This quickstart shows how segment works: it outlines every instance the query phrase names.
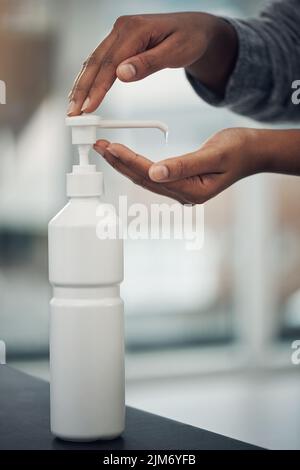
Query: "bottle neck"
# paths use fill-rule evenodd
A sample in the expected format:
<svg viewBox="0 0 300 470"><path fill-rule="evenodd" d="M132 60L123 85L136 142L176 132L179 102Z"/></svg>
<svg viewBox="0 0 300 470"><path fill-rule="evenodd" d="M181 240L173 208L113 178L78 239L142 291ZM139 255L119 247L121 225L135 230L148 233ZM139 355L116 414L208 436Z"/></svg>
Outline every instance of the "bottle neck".
<svg viewBox="0 0 300 470"><path fill-rule="evenodd" d="M72 173L67 174L67 196L73 198L85 198L98 197L102 195L103 191L103 174L96 171L96 167L93 165L84 166L74 165Z"/></svg>
<svg viewBox="0 0 300 470"><path fill-rule="evenodd" d="M118 283L114 285L110 285L99 287L93 287L95 286L88 287L84 287L80 286L76 287L75 286L71 287L61 287L54 286L53 291L53 297L63 299L95 299L113 297L118 297L120 294L120 287Z"/></svg>

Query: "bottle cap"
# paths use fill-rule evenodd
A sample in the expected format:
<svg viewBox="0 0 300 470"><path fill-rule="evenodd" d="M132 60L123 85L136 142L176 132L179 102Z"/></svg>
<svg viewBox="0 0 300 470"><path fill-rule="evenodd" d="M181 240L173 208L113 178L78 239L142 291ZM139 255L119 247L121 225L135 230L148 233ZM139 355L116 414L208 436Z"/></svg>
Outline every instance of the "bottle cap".
<svg viewBox="0 0 300 470"><path fill-rule="evenodd" d="M67 173L67 197L95 197L103 195L103 174L96 171L96 165L74 165L71 173Z"/></svg>

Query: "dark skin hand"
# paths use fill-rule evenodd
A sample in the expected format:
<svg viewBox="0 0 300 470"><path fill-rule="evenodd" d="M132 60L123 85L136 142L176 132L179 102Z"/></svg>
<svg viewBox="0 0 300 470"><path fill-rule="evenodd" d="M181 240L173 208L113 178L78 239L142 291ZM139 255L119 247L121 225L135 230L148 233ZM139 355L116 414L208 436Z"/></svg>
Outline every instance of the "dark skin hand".
<svg viewBox="0 0 300 470"><path fill-rule="evenodd" d="M102 155L111 166L137 184L151 191L174 199L183 204L201 204L218 194L238 180L256 173L266 172L283 173L300 176L300 130L271 130L240 128L232 128L221 131L208 140L195 152L182 156L166 159L156 163L134 152L123 145L102 140L97 141L94 147L97 152Z"/></svg>
<svg viewBox="0 0 300 470"><path fill-rule="evenodd" d="M234 28L224 20L215 16L198 12L185 12L168 14L124 16L117 19L110 33L92 53L84 63L75 81L69 96L70 101L68 115L72 116L95 111L117 78L125 82L136 81L165 68L184 68L194 77L220 96L224 95L228 80L235 66L238 50L238 40ZM261 172L274 172L300 175L300 130L263 130L236 128L221 131L208 140L196 151L182 156L171 158L155 163L120 144L111 143L103 140L97 142L94 148L113 167L136 183L154 192L174 199L184 204L202 203L215 196L235 182L247 176Z"/></svg>
<svg viewBox="0 0 300 470"><path fill-rule="evenodd" d="M198 12L186 12L182 13L159 14L124 16L117 19L110 33L91 54L84 63L75 81L69 96L70 101L68 115L72 116L95 111L117 78L125 82L132 82L142 79L151 74L165 68L178 68L185 67L189 73L200 80L221 96L224 92L227 81L233 69L237 55L238 43L235 31L231 25L224 20L215 16Z"/></svg>

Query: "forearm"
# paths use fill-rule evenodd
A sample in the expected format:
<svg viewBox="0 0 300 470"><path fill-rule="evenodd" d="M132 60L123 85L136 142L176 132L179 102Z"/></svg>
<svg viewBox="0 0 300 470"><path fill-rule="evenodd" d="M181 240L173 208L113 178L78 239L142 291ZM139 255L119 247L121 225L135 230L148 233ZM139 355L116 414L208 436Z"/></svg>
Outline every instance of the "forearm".
<svg viewBox="0 0 300 470"><path fill-rule="evenodd" d="M207 15L207 20L210 24L210 35L208 49L202 57L194 63L186 67L186 71L197 80L221 97L225 96L224 95L228 80L234 68L238 52L238 39L235 29L227 21L212 15Z"/></svg>
<svg viewBox="0 0 300 470"><path fill-rule="evenodd" d="M262 172L280 173L300 176L300 130L276 130L250 129L247 143L249 151L247 161L248 168L245 173L250 174Z"/></svg>
<svg viewBox="0 0 300 470"><path fill-rule="evenodd" d="M238 49L234 68L228 78L224 96L221 96L212 89L207 82L197 79L194 75L188 74L188 78L199 96L212 105L227 107L235 112L263 122L300 121L300 106L296 106L291 99L293 81L299 78L300 74L299 48L300 40L300 31L299 27L300 15L300 0L286 0L271 3L261 14L258 18L245 20L225 19L235 29L237 36Z"/></svg>

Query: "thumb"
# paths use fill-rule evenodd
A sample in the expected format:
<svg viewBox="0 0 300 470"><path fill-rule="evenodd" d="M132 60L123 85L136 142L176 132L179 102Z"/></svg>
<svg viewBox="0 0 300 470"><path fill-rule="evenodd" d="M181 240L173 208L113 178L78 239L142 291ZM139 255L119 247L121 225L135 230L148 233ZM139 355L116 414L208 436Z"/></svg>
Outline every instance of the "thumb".
<svg viewBox="0 0 300 470"><path fill-rule="evenodd" d="M124 82L130 82L140 80L158 71L167 67L170 59L170 54L174 54L174 46L172 41L167 38L164 42L153 48L143 52L124 61L117 67L116 74L119 79Z"/></svg>
<svg viewBox="0 0 300 470"><path fill-rule="evenodd" d="M220 171L217 167L213 153L199 149L198 151L181 156L167 159L154 164L149 169L149 177L156 182L163 182L174 181L197 175L215 173Z"/></svg>

